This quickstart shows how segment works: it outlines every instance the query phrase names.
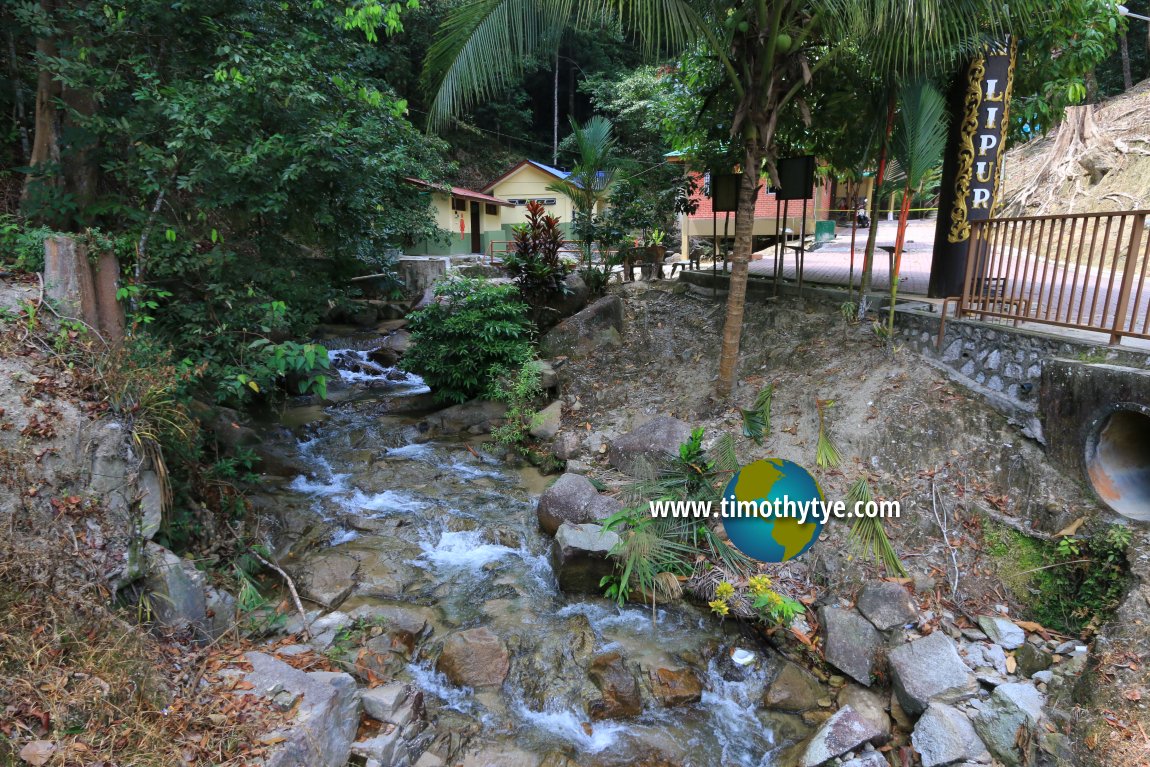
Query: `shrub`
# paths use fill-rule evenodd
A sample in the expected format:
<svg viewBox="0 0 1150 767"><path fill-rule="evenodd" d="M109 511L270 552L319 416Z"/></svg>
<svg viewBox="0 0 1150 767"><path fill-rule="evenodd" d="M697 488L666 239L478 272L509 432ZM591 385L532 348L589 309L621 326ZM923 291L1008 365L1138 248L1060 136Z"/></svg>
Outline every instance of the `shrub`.
<svg viewBox="0 0 1150 767"><path fill-rule="evenodd" d="M441 282L435 289L437 300L409 317L412 345L404 359L406 368L422 376L439 400L458 403L481 395L500 371L517 369L533 357L533 327L527 306L514 286L489 283L480 279L460 278Z"/></svg>
<svg viewBox="0 0 1150 767"><path fill-rule="evenodd" d="M532 316L537 325L548 301L553 297L562 295L568 290L564 280L571 267L559 257L565 240L557 217L547 215L543 206L539 202L532 201L527 204L527 223L515 228L512 249L504 259L504 266L515 279L520 292L531 308Z"/></svg>

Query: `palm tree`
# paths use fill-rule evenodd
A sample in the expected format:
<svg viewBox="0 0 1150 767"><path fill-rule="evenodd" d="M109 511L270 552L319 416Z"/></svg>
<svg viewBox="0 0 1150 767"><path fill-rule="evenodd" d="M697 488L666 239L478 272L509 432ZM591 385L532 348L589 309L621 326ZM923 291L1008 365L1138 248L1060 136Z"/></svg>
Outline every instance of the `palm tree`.
<svg viewBox="0 0 1150 767"><path fill-rule="evenodd" d="M853 44L867 51L872 62L882 72L922 72L952 66L957 56L971 53L1050 9L1050 3L1026 0L1008 4L994 0L716 0L468 0L447 16L425 62L425 81L434 93L428 127L436 129L481 99L498 93L523 76L523 62L555 37L555 30L570 26L619 25L634 35L648 55L700 45L722 70L736 105L730 132L742 151L742 178L737 207L734 254L715 396L724 400L734 393L752 240L755 202L764 165L776 179L774 137L781 110L796 100L817 73L842 47Z"/></svg>
<svg viewBox="0 0 1150 767"><path fill-rule="evenodd" d="M935 176L941 162L947 139L945 98L929 81L921 80L903 87L899 95L900 115L891 140L892 159L904 178L903 196L897 230L893 268L890 275L890 300L888 326L888 338L893 339L895 309L902 252L911 202L914 194L921 193L928 180Z"/></svg>
<svg viewBox="0 0 1150 767"><path fill-rule="evenodd" d="M594 116L581 127L572 117L571 121L578 159L570 174L565 178L548 186L549 190L562 194L570 199L575 209L574 229L582 244L587 268L591 267L592 243L594 238L593 225L594 218L600 207L607 199L618 166L614 152L616 142L612 134L613 126L610 120L600 116Z"/></svg>

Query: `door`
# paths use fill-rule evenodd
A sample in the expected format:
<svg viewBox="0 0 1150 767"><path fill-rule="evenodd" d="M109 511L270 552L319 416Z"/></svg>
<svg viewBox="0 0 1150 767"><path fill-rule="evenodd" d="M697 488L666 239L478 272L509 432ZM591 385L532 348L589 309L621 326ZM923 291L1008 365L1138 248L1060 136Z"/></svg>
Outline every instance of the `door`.
<svg viewBox="0 0 1150 767"><path fill-rule="evenodd" d="M482 253L481 230L481 213L480 204L475 201L470 201L471 237L471 249L472 253Z"/></svg>

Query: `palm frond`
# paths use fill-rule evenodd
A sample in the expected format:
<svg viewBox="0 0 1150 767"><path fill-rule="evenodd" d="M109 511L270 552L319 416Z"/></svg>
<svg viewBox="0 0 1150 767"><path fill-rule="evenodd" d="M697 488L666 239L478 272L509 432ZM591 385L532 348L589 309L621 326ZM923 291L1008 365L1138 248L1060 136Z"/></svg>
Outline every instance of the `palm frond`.
<svg viewBox="0 0 1150 767"><path fill-rule="evenodd" d="M902 577L907 574L906 569L886 534L882 520L876 517L855 516L851 529L848 534L848 544L858 555L869 557L883 566L888 576ZM873 494L865 476L856 480L847 491L846 500L848 510L854 511L860 506L864 507L873 501Z"/></svg>
<svg viewBox="0 0 1150 767"><path fill-rule="evenodd" d="M931 173L941 162L947 138L945 97L928 81L920 80L904 86L899 93L900 115L891 140L891 150L895 163L903 171L907 188L917 191L921 189Z"/></svg>
<svg viewBox="0 0 1150 767"><path fill-rule="evenodd" d="M825 420L825 412L835 403L830 400L816 400L816 407L818 411L819 424L816 448L816 464L822 468L837 468L841 463L841 455L839 450L827 434Z"/></svg>
<svg viewBox="0 0 1150 767"><path fill-rule="evenodd" d="M736 449L735 438L729 433L724 433L712 446L708 451L708 458L713 461L716 472L722 475L729 475L739 470L740 464Z"/></svg>
<svg viewBox="0 0 1150 767"><path fill-rule="evenodd" d="M760 392L751 409L742 409L743 435L751 439L758 445L762 445L764 438L770 434L770 415L774 389L773 384L769 384Z"/></svg>

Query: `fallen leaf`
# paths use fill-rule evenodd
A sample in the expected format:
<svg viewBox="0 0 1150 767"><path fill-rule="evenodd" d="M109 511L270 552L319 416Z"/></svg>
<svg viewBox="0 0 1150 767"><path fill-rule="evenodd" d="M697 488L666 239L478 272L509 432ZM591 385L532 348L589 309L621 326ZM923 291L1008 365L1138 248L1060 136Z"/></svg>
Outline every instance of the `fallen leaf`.
<svg viewBox="0 0 1150 767"><path fill-rule="evenodd" d="M1012 674L1016 671L1017 667L1017 662L1014 656L1008 656L1006 660L1006 666L1008 673Z"/></svg>
<svg viewBox="0 0 1150 767"><path fill-rule="evenodd" d="M50 741L39 740L30 742L21 749L19 756L23 761L35 767L38 767L47 763L56 749L56 745Z"/></svg>
<svg viewBox="0 0 1150 767"><path fill-rule="evenodd" d="M1137 689L1130 689L1125 692L1124 695L1125 698L1130 701L1140 701L1142 697L1141 692Z"/></svg>
<svg viewBox="0 0 1150 767"><path fill-rule="evenodd" d="M1062 530L1056 533L1056 537L1074 536L1078 529L1083 525L1086 520L1086 517L1081 517L1073 522Z"/></svg>

